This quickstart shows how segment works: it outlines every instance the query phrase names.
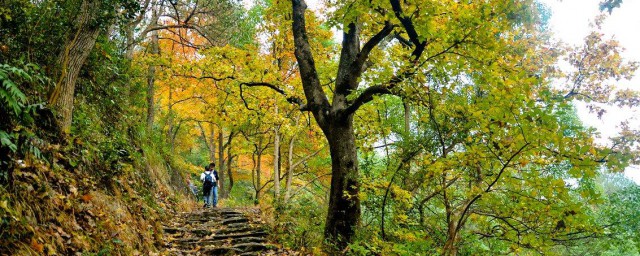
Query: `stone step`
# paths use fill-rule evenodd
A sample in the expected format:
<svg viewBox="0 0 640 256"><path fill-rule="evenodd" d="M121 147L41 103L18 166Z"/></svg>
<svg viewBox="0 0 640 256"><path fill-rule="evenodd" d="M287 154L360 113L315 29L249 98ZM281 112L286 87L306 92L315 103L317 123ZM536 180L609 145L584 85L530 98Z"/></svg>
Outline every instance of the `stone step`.
<svg viewBox="0 0 640 256"><path fill-rule="evenodd" d="M192 229L176 228L173 228L169 229L165 229L165 232L171 234L177 234L178 232L183 233L190 233L195 234L201 236L207 236L213 234L213 233L214 232L209 229L196 228Z"/></svg>
<svg viewBox="0 0 640 256"><path fill-rule="evenodd" d="M223 219L222 221L222 225L226 225L236 223L246 223L250 221L245 217L234 217L236 218L231 218Z"/></svg>
<svg viewBox="0 0 640 256"><path fill-rule="evenodd" d="M206 239L173 244L171 245L175 247L181 249L192 249L198 246L203 247L232 247L239 244L247 244L258 243L262 244L267 243L266 239L262 237L244 237L242 238L238 238L219 240L214 240Z"/></svg>
<svg viewBox="0 0 640 256"><path fill-rule="evenodd" d="M262 238L266 237L267 233L263 231L253 231L255 232L236 233L228 234L214 235L210 237L199 237L183 238L174 240L173 243L190 244L205 243L215 241L232 240L236 239L253 237L256 238Z"/></svg>
<svg viewBox="0 0 640 256"><path fill-rule="evenodd" d="M212 239L224 239L231 238L250 237L264 237L268 234L266 232L262 231L253 231L251 232L240 233L224 234L217 234L212 236Z"/></svg>
<svg viewBox="0 0 640 256"><path fill-rule="evenodd" d="M224 228L216 231L215 234L226 234L239 233L251 231L256 229L246 225L243 226L236 227L232 228Z"/></svg>
<svg viewBox="0 0 640 256"><path fill-rule="evenodd" d="M201 251L203 255L237 255L243 253L242 249L231 247L213 247L209 248L203 248Z"/></svg>
<svg viewBox="0 0 640 256"><path fill-rule="evenodd" d="M233 247L234 248L238 248L242 250L243 252L254 251L258 251L267 249L269 247L265 244L261 243L250 242L248 243L235 244Z"/></svg>
<svg viewBox="0 0 640 256"><path fill-rule="evenodd" d="M238 228L242 227L251 226L250 223L233 223L225 225L227 228Z"/></svg>
<svg viewBox="0 0 640 256"><path fill-rule="evenodd" d="M225 214L226 213L231 213L242 214L242 212L236 210L231 208L216 208L218 212Z"/></svg>
<svg viewBox="0 0 640 256"><path fill-rule="evenodd" d="M170 241L165 244L166 252L170 255L259 255L259 252L274 247L271 245L267 244L267 233L261 225L255 223L247 217L244 213L231 208L214 208L210 209L200 209L195 211L190 214L184 214L176 216L169 225L163 226L163 229Z"/></svg>

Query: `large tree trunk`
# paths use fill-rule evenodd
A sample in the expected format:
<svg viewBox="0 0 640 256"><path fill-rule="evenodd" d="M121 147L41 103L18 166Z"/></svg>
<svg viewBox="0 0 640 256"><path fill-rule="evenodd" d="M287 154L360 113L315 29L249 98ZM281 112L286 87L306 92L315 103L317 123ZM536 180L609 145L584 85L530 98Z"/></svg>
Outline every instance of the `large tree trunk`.
<svg viewBox="0 0 640 256"><path fill-rule="evenodd" d="M84 63L94 46L100 31L100 28L95 19L96 12L99 12L99 1L85 0L81 4L79 13L74 22L74 33L67 39L61 53L59 54L57 62L59 70L57 73L57 82L49 98L49 103L57 112L57 121L59 126L64 133L69 133L71 127L75 87L79 72Z"/></svg>
<svg viewBox="0 0 640 256"><path fill-rule="evenodd" d="M156 69L155 65L149 65L148 69L147 78L147 93L146 97L147 103L147 131L152 131L153 127L154 120L155 114L155 80ZM151 42L151 53L155 55L159 54L159 37L157 31L154 31L152 35Z"/></svg>
<svg viewBox="0 0 640 256"><path fill-rule="evenodd" d="M457 254L457 249L456 244L457 236L456 225L453 220L450 220L448 224L447 239L443 248L443 251L444 249L443 255L452 256L456 256Z"/></svg>
<svg viewBox="0 0 640 256"><path fill-rule="evenodd" d="M365 65L372 50L392 32L395 27L388 21L381 30L360 47L360 30L357 21L345 24L343 35L342 47L333 97L331 103L320 83L306 29L305 18L306 4L304 0L292 0L292 26L295 48L295 54L307 103L301 108L312 112L314 118L324 133L329 143L332 162L332 176L328 214L325 229L325 239L333 243L335 248L341 252L354 237L355 232L360 220L360 202L358 196L359 189L357 156L353 123L353 115L362 105L372 100L374 95L390 93L389 89L392 85L381 85L371 86L362 91L354 100L347 97L357 90L362 72L366 69ZM390 83L397 84L402 78L394 77ZM424 47L420 47L415 55L419 57ZM402 17L401 11L395 11L396 14ZM424 44L416 41L415 46ZM397 4L397 0L392 3Z"/></svg>
<svg viewBox="0 0 640 256"><path fill-rule="evenodd" d="M337 243L338 248L345 248L354 236L358 224L360 220L360 201L358 195L360 185L358 179L358 165L354 131L353 126L353 116L349 116L340 122L336 121L330 127L327 136L330 148L330 152L332 161L332 174L328 213L325 228L325 237Z"/></svg>

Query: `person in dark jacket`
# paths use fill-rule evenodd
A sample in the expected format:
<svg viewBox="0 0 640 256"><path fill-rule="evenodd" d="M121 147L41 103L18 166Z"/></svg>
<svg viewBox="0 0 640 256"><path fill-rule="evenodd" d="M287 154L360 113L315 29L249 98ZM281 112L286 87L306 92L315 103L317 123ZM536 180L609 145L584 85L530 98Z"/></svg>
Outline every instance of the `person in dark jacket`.
<svg viewBox="0 0 640 256"><path fill-rule="evenodd" d="M215 177L215 181L214 185L212 189L212 197L213 195L212 201L213 207L217 207L218 199L218 195L219 179L217 170L215 170L215 163L213 162L209 164L209 170L213 172L213 176Z"/></svg>
<svg viewBox="0 0 640 256"><path fill-rule="evenodd" d="M203 183L203 188L204 206L205 208L213 206L212 205L217 205L212 202L212 196L215 188L216 193L217 195L217 175L213 173L209 167L210 166L206 166L205 168L205 172L204 172L200 175L200 179Z"/></svg>

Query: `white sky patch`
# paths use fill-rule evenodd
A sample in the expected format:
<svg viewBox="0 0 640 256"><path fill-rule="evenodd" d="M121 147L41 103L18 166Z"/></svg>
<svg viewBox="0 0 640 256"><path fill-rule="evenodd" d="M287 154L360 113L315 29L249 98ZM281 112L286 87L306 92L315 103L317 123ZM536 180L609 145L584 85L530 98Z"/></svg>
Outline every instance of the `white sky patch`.
<svg viewBox="0 0 640 256"><path fill-rule="evenodd" d="M600 12L598 8L600 0L541 0L551 8L552 12L550 23L550 28L554 31L555 37L571 45L579 45L583 43L584 38L591 30L589 24ZM617 39L625 50L622 55L626 60L635 61L640 61L640 35L637 31L640 26L640 16L636 13L640 8L640 1L630 0L624 0L620 7L613 10L602 25L602 30L605 34L605 38ZM623 121L629 120L632 128L640 127L640 105L632 108L607 108L607 113L600 120L586 109L583 104L576 104L579 116L585 125L595 127L600 133L603 141L610 137L618 134L619 130L617 126ZM631 88L640 91L640 71L629 81L621 81L615 85L620 88ZM625 170L625 175L640 185L640 166L631 166Z"/></svg>

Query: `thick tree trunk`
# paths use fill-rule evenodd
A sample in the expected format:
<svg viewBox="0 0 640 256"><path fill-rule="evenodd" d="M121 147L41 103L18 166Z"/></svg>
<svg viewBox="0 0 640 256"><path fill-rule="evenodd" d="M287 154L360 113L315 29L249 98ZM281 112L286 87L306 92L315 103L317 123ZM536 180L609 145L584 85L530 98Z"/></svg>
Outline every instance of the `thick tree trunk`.
<svg viewBox="0 0 640 256"><path fill-rule="evenodd" d="M357 153L355 143L355 136L353 126L353 116L349 116L343 120L332 123L327 134L332 162L332 174L328 213L325 228L325 237L336 243L338 248L345 248L348 243L352 241L358 224L360 220L360 201L358 195L360 185L358 179L358 168Z"/></svg>
<svg viewBox="0 0 640 256"><path fill-rule="evenodd" d="M94 19L96 14L99 10L99 1L85 0L81 4L79 13L74 22L74 32L66 41L61 53L59 54L57 62L59 70L57 73L58 79L56 84L49 98L49 103L57 112L57 121L58 125L64 133L69 133L71 128L75 86L81 68L94 46L101 29Z"/></svg>
<svg viewBox="0 0 640 256"><path fill-rule="evenodd" d="M454 222L453 221L449 221L448 226L448 232L447 239L444 246L443 251L444 249L443 255L452 256L456 256L457 254L456 240L457 238L456 226Z"/></svg>
<svg viewBox="0 0 640 256"><path fill-rule="evenodd" d="M388 21L381 30L360 48L360 29L357 20L345 25L338 69L332 102L331 104L321 85L306 29L305 12L307 7L304 0L292 0L292 26L295 48L294 54L297 60L305 96L307 102L302 109L311 111L316 121L325 134L329 143L332 162L332 176L328 214L325 229L325 239L331 243L335 243L331 247L343 250L353 238L360 221L360 202L358 196L359 187L358 176L358 168L353 121L353 115L359 107L372 100L373 96L390 92L386 86L372 86L366 89L355 99L351 100L347 99L358 87L361 75L366 69L365 65L372 50L392 32L395 27ZM415 55L419 57L424 47L420 47ZM394 78L391 82L395 84L401 80ZM414 40L416 45L424 45L419 41ZM403 15L398 10L395 15ZM413 40L413 26L411 35ZM407 26L412 25L405 22Z"/></svg>
<svg viewBox="0 0 640 256"><path fill-rule="evenodd" d="M146 97L147 103L147 131L152 131L153 127L154 120L155 114L155 79L156 69L155 65L149 65L148 69L147 78L147 93ZM159 54L159 37L157 31L154 31L151 38L151 53L155 55Z"/></svg>

